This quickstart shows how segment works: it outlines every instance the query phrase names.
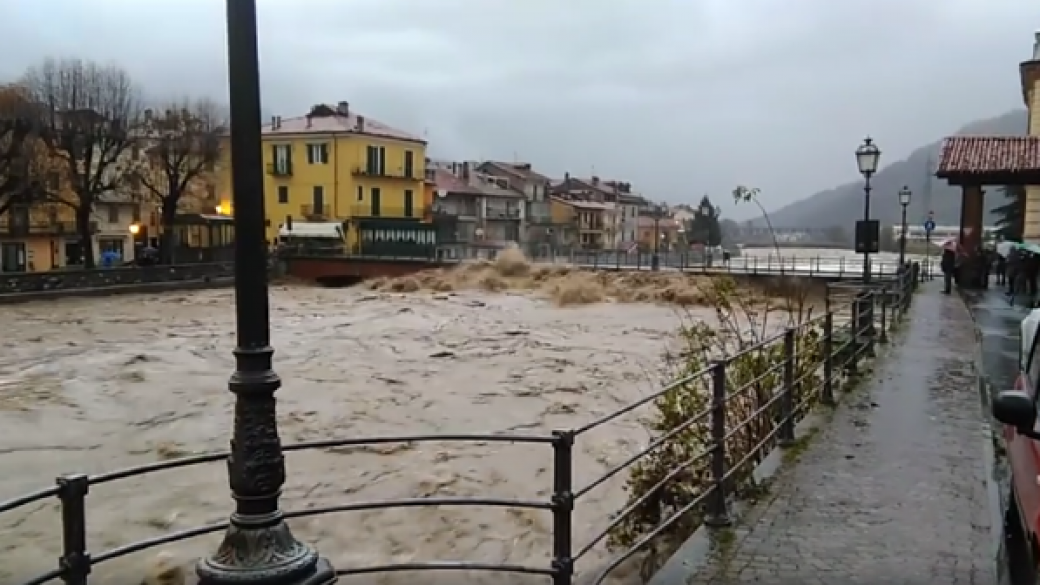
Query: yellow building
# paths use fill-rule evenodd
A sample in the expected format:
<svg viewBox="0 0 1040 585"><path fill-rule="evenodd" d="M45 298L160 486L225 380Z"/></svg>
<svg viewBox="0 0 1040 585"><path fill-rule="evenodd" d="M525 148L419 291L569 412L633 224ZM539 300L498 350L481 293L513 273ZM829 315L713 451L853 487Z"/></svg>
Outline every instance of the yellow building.
<svg viewBox="0 0 1040 585"><path fill-rule="evenodd" d="M267 237L272 241L279 236L279 230L289 217L295 221L339 221L345 224L349 247L353 253L406 253L408 246L434 246L434 229L423 221L427 200L424 191L426 144L424 140L353 112L345 101L334 106L316 105L307 115L294 118L274 117L263 129L265 184L265 205L269 222ZM221 211L226 211L231 191L229 170L220 181ZM230 164L220 164L221 168L230 169Z"/></svg>
<svg viewBox="0 0 1040 585"><path fill-rule="evenodd" d="M1028 134L1032 137L1040 136L1040 33L1037 33L1033 50L1032 58L1020 64L1020 71L1023 95L1028 112ZM1023 239L1032 242L1040 242L1040 186L1026 186L1026 201L1024 206Z"/></svg>

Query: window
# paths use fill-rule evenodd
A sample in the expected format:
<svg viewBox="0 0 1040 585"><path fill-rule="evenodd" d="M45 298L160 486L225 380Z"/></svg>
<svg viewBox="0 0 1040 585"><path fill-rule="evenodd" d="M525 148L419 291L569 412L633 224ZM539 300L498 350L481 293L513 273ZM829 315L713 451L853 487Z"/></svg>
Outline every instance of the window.
<svg viewBox="0 0 1040 585"><path fill-rule="evenodd" d="M132 221L136 223L141 221L141 208L140 204L134 204L131 209L132 215Z"/></svg>
<svg viewBox="0 0 1040 585"><path fill-rule="evenodd" d="M385 147L368 146L366 153L366 174L376 176L380 176L385 175Z"/></svg>
<svg viewBox="0 0 1040 585"><path fill-rule="evenodd" d="M118 205L111 204L107 206L108 223L118 223L120 220L120 216L119 209Z"/></svg>
<svg viewBox="0 0 1040 585"><path fill-rule="evenodd" d="M404 154L404 176L407 178L414 178L414 155L412 151L406 150Z"/></svg>
<svg viewBox="0 0 1040 585"><path fill-rule="evenodd" d="M359 185L358 187L357 185L357 201L361 203L364 199L364 187Z"/></svg>
<svg viewBox="0 0 1040 585"><path fill-rule="evenodd" d="M370 215L374 217L380 216L381 208L381 203L380 199L381 195L380 188L376 187L371 188L370 207Z"/></svg>
<svg viewBox="0 0 1040 585"><path fill-rule="evenodd" d="M412 217L414 209L413 192L412 190L404 190L404 217Z"/></svg>
<svg viewBox="0 0 1040 585"><path fill-rule="evenodd" d="M285 185L279 185L277 188L277 201L281 204L285 204L289 202L289 187Z"/></svg>
<svg viewBox="0 0 1040 585"><path fill-rule="evenodd" d="M307 155L309 164L328 164L328 148L326 143L307 144Z"/></svg>
<svg viewBox="0 0 1040 585"><path fill-rule="evenodd" d="M272 157L274 174L281 175L287 175L291 174L292 160L291 145L272 145Z"/></svg>

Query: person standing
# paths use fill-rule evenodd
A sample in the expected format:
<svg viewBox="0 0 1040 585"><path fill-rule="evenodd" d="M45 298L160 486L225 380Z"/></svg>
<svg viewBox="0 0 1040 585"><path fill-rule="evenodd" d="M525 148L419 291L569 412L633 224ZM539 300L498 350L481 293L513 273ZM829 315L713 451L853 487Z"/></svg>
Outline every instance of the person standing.
<svg viewBox="0 0 1040 585"><path fill-rule="evenodd" d="M954 277L957 266L956 251L949 249L944 249L941 256L940 265L944 280L944 294L951 294Z"/></svg>

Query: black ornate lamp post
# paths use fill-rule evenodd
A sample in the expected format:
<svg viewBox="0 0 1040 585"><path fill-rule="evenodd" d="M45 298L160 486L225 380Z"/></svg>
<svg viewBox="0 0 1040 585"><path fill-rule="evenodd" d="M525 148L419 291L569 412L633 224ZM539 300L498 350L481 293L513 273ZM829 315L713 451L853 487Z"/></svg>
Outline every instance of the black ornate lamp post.
<svg viewBox="0 0 1040 585"><path fill-rule="evenodd" d="M710 245L711 225L710 225L713 209L706 201L703 201L699 208L701 228L703 239L705 261L708 267L712 267L713 257Z"/></svg>
<svg viewBox="0 0 1040 585"><path fill-rule="evenodd" d="M905 261L906 246L907 240L907 209L911 200L912 192L908 186L903 186L898 193L899 204L902 206L901 215L901 234L900 241L899 264L900 268L904 267Z"/></svg>
<svg viewBox="0 0 1040 585"><path fill-rule="evenodd" d="M869 225L870 213L871 176L877 171L880 157L880 151L869 136L856 151L856 155L858 168L865 180L864 189L865 199L864 216L865 226ZM870 256L869 249L865 249L863 253L864 259L862 276L864 283L869 283L871 279Z"/></svg>
<svg viewBox="0 0 1040 585"><path fill-rule="evenodd" d="M276 419L275 393L281 381L272 368L273 351L269 343L269 314L264 206L259 75L255 0L226 0L227 12L232 179L235 238L235 279L237 346L234 352L236 368L229 381L229 388L236 396L231 454L228 460L229 481L235 504L229 527L217 551L197 564L200 585L327 585L337 581L331 565L308 546L296 540L282 518L279 503L280 491L285 479L285 468Z"/></svg>

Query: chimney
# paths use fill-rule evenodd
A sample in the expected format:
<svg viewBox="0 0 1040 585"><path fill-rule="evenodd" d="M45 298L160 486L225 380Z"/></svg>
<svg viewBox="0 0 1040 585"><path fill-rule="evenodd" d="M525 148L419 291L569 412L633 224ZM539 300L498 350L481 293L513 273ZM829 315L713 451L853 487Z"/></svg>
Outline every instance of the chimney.
<svg viewBox="0 0 1040 585"><path fill-rule="evenodd" d="M1040 31L1034 32L1034 42L1033 55L1032 60L1040 60Z"/></svg>
<svg viewBox="0 0 1040 585"><path fill-rule="evenodd" d="M466 181L470 180L470 164L468 161L462 163L462 179Z"/></svg>
<svg viewBox="0 0 1040 585"><path fill-rule="evenodd" d="M307 117L306 115L306 128L311 128L312 124L312 118L309 114Z"/></svg>
<svg viewBox="0 0 1040 585"><path fill-rule="evenodd" d="M346 101L341 101L337 103L336 113L341 116L350 116L349 103Z"/></svg>
<svg viewBox="0 0 1040 585"><path fill-rule="evenodd" d="M365 120L364 116L359 115L357 118L357 132L361 133L365 133Z"/></svg>
<svg viewBox="0 0 1040 585"><path fill-rule="evenodd" d="M570 179L570 177L569 172L565 172L564 179L565 183L569 183Z"/></svg>
<svg viewBox="0 0 1040 585"><path fill-rule="evenodd" d="M600 181L599 177L597 176L592 176L591 178L591 182L593 186L598 186Z"/></svg>
<svg viewBox="0 0 1040 585"><path fill-rule="evenodd" d="M277 116L271 116L271 129L273 130L277 130L277 125L278 119L277 121Z"/></svg>
<svg viewBox="0 0 1040 585"><path fill-rule="evenodd" d="M152 109L145 109L144 114L145 122L149 123L152 122L154 113Z"/></svg>

